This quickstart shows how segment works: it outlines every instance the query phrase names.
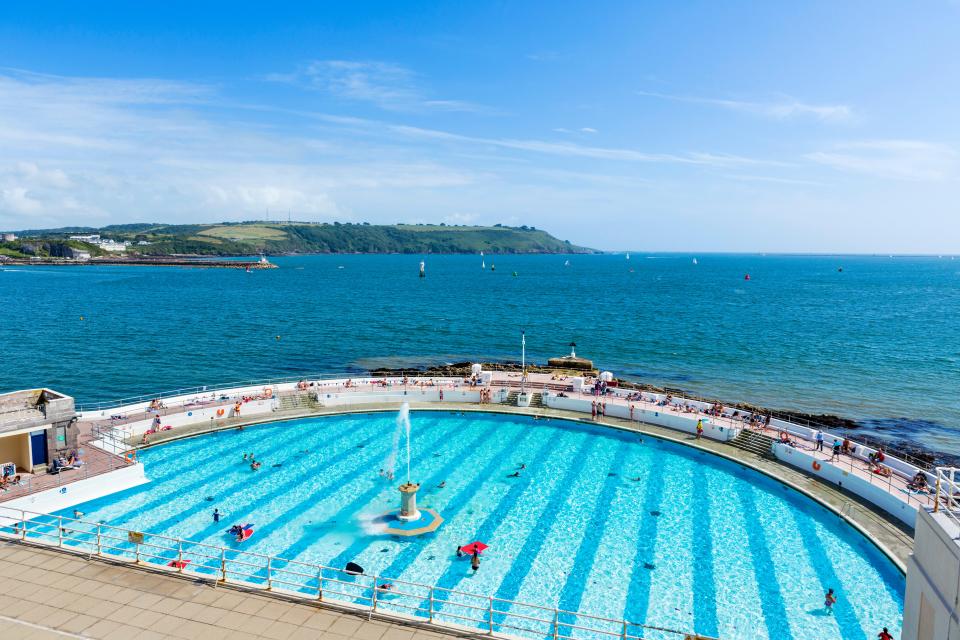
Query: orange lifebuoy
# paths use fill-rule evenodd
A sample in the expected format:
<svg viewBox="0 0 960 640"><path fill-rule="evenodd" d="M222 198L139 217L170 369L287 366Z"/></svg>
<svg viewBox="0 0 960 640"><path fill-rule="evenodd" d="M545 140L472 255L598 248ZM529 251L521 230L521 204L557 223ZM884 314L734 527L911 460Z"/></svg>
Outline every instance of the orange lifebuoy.
<svg viewBox="0 0 960 640"><path fill-rule="evenodd" d="M219 417L223 416L225 412L223 408L221 408L217 410L217 416Z"/></svg>
<svg viewBox="0 0 960 640"><path fill-rule="evenodd" d="M264 388L264 396L268 399L272 397L273 393L272 388L268 387Z"/></svg>
<svg viewBox="0 0 960 640"><path fill-rule="evenodd" d="M820 470L822 466L820 463L815 460L814 460L812 464L812 468L816 471Z"/></svg>

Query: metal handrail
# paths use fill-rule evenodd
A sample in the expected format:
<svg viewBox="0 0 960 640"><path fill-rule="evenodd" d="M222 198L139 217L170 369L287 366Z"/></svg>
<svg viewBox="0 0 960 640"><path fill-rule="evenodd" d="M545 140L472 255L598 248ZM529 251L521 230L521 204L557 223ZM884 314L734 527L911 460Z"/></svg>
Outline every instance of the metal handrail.
<svg viewBox="0 0 960 640"><path fill-rule="evenodd" d="M571 640L574 629L630 640L642 637L628 634L627 628L656 630L684 638L694 635L687 632L576 612L565 611L532 604L458 591L441 587L365 574L356 575L342 569L233 549L145 532L135 532L110 525L61 516L54 516L0 505L0 537L28 541L70 550L74 549L100 557L144 563L196 577L260 590L265 586L269 590L278 585L287 593L316 600L339 595L342 601L370 610L389 613L392 607L413 611L415 616L439 626L463 628L460 623L445 622L443 618L462 621L491 635L504 628L558 639ZM425 593L429 603L427 607L394 602L388 596L424 599ZM420 594L398 590L380 591L386 583L405 585L423 590ZM550 630L547 635L519 625L523 620L537 623ZM517 613L494 607L495 602L525 609L527 613ZM347 593L328 589L330 583L356 589L359 593ZM245 573L228 570L234 564L251 567L255 572ZM464 612L437 611L437 605L458 608ZM454 597L483 602L483 606L453 600ZM288 570L289 565L310 570L305 574ZM290 579L290 573L307 579L299 582ZM528 614L538 611L548 614L543 617ZM123 540L127 543L114 546L108 543ZM572 618L575 622L561 621L561 617ZM446 593L446 598L437 598L438 593ZM610 624L623 631L611 631ZM561 632L561 628L568 630L569 636Z"/></svg>
<svg viewBox="0 0 960 640"><path fill-rule="evenodd" d="M942 513L952 520L960 527L960 468L950 467L941 467L936 469L935 501L933 509L934 513Z"/></svg>

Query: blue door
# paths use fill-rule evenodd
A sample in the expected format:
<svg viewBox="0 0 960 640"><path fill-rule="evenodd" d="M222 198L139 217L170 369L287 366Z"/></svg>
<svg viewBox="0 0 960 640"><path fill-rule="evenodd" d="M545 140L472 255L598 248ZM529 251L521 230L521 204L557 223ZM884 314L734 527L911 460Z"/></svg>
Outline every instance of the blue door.
<svg viewBox="0 0 960 640"><path fill-rule="evenodd" d="M38 430L31 433L32 465L43 465L47 463L47 454L48 456L46 430Z"/></svg>

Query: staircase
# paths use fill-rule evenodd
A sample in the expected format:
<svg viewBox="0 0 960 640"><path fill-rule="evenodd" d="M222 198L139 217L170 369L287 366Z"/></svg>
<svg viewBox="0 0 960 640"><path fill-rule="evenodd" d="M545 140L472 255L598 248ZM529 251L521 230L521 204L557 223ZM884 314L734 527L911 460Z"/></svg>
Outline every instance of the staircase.
<svg viewBox="0 0 960 640"><path fill-rule="evenodd" d="M278 411L304 412L320 410L320 406L311 394L294 394L292 395L282 395L279 400Z"/></svg>
<svg viewBox="0 0 960 640"><path fill-rule="evenodd" d="M747 429L743 429L734 440L729 442L730 445L745 451L750 452L762 457L772 458L772 447L774 440L769 436Z"/></svg>
<svg viewBox="0 0 960 640"><path fill-rule="evenodd" d="M541 393L536 393L528 390L527 392L530 396L530 408L544 408ZM504 403L510 406L519 406L518 401L519 391L510 391Z"/></svg>

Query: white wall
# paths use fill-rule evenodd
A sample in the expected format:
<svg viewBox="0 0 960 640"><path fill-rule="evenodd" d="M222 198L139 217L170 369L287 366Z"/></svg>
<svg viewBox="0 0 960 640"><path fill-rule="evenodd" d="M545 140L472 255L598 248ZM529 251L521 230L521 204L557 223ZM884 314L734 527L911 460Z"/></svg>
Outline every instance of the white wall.
<svg viewBox="0 0 960 640"><path fill-rule="evenodd" d="M161 427L169 425L175 428L205 422L215 424L219 421L234 417L234 403L230 402L201 409L188 409L184 412L169 414L161 417ZM251 417L267 415L274 411L275 400L254 400L243 404L241 408L241 417ZM130 434L139 436L153 427L153 417L125 424L124 428L129 430ZM217 416L218 410L223 410L223 416Z"/></svg>
<svg viewBox="0 0 960 640"><path fill-rule="evenodd" d="M727 426L712 423L708 417L691 414L690 416L669 414L651 409L644 409L639 406L635 406L633 420L652 424L695 435L697 420L703 420L704 437L721 441L727 441L735 438L739 430ZM591 414L591 405L595 397L560 397L553 393L543 392L543 402L547 407ZM630 419L628 406L609 403L605 415L626 419Z"/></svg>
<svg viewBox="0 0 960 640"><path fill-rule="evenodd" d="M78 504L124 490L148 482L142 464L136 463L119 469L43 491L5 502L0 506L10 509L19 509L39 513L48 513L71 507ZM4 510L0 508L0 514L8 514Z"/></svg>
<svg viewBox="0 0 960 640"><path fill-rule="evenodd" d="M778 460L814 475L828 483L839 486L861 497L892 515L911 527L915 524L917 510L921 504L918 500L910 504L906 503L907 493L902 499L890 492L886 480L878 476L872 482L831 463L823 461L816 461L814 457L807 453L784 444L774 443L773 451ZM819 470L812 468L815 461L821 466Z"/></svg>
<svg viewBox="0 0 960 640"><path fill-rule="evenodd" d="M960 640L960 613L957 608L960 601L960 543L957 539L960 535L960 526L942 513L932 514L926 509L921 509L916 520L914 550L907 563L907 582L904 606L902 640Z"/></svg>

